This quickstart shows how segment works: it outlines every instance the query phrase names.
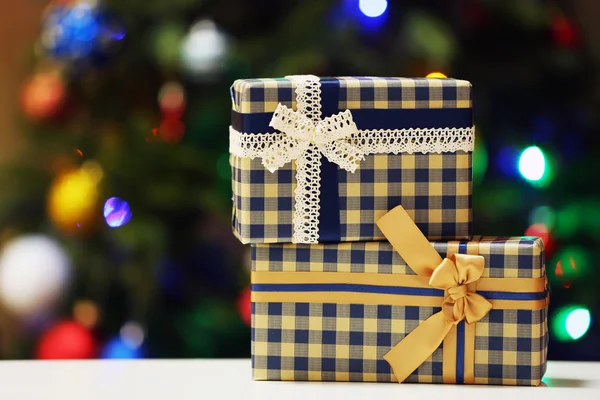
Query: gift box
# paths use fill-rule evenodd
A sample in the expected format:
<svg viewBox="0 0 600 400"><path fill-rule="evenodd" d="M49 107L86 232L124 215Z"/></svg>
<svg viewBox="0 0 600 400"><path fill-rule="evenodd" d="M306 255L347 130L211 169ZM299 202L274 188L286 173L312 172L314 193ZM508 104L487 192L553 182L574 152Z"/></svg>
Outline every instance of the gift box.
<svg viewBox="0 0 600 400"><path fill-rule="evenodd" d="M233 182L233 230L242 243L309 243L383 240L383 235L374 222L394 206L402 205L429 239L460 239L469 237L471 224L471 165L474 137L470 83L464 80L357 77L319 78L312 76L291 76L281 79L246 79L236 81L232 87L232 123L230 129L230 147Z"/></svg>
<svg viewBox="0 0 600 400"><path fill-rule="evenodd" d="M428 242L402 208L398 207L382 218L379 226L389 241L305 244L257 244L252 246L252 365L254 380L296 380L538 385L545 373L548 338L548 293L542 240L531 237L473 237L468 240Z"/></svg>

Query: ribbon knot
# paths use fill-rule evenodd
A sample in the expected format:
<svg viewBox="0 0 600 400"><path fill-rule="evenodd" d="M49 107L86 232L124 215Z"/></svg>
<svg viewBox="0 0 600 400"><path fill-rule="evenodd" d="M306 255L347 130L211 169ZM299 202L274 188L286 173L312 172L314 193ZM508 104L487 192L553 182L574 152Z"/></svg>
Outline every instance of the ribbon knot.
<svg viewBox="0 0 600 400"><path fill-rule="evenodd" d="M353 120L351 112L347 110L323 119L316 123L301 112L290 109L284 105L278 104L269 125L284 134L276 136L276 140L267 147L262 158L262 163L269 171L273 172L289 162L304 157L307 150L313 146L330 161L338 165L346 171L354 172L365 155L364 151L347 140L358 133L358 129Z"/></svg>
<svg viewBox="0 0 600 400"><path fill-rule="evenodd" d="M470 324L479 321L488 313L491 308L491 304L482 296L468 290L468 285L475 282L481 278L484 268L484 261L483 256L463 254L454 254L450 258L446 258L435 269L431 275L429 282L430 286L446 290L448 295L444 300L442 306L442 311L446 320L455 325L464 319Z"/></svg>

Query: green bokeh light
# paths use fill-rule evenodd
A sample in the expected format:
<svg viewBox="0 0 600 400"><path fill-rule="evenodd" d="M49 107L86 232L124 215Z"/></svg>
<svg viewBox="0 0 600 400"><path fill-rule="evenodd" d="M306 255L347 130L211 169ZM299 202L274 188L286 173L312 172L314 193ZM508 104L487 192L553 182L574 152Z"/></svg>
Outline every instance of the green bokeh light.
<svg viewBox="0 0 600 400"><path fill-rule="evenodd" d="M582 306L567 306L558 310L552 321L553 333L559 341L578 340L586 334L591 324L591 315L588 309Z"/></svg>
<svg viewBox="0 0 600 400"><path fill-rule="evenodd" d="M548 158L540 148L536 146L530 146L522 152L518 162L518 169L522 177L535 187L541 187L539 188L547 187L552 177L552 172L551 165Z"/></svg>
<svg viewBox="0 0 600 400"><path fill-rule="evenodd" d="M483 179L487 170L488 164L488 156L487 149L483 140L481 134L477 133L473 155L473 181L477 183L481 182Z"/></svg>
<svg viewBox="0 0 600 400"><path fill-rule="evenodd" d="M540 206L531 210L529 217L529 225L542 224L546 226L548 230L552 230L554 228L556 221L556 213L551 207L547 206Z"/></svg>

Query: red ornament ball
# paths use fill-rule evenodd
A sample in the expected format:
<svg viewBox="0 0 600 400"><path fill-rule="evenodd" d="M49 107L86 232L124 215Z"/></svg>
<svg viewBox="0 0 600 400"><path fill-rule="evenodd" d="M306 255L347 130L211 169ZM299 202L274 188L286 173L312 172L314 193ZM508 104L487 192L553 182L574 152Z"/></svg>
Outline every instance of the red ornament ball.
<svg viewBox="0 0 600 400"><path fill-rule="evenodd" d="M60 76L55 73L41 73L28 80L23 87L21 95L21 109L25 115L34 120L41 120L49 118L56 115L62 108L64 104L66 95L64 84Z"/></svg>
<svg viewBox="0 0 600 400"><path fill-rule="evenodd" d="M71 321L65 321L59 323L52 327L43 334L37 346L37 358L45 360L74 359L88 359L96 357L96 343L90 331L81 325Z"/></svg>
<svg viewBox="0 0 600 400"><path fill-rule="evenodd" d="M246 288L240 295L237 302L237 307L241 318L245 324L249 326L251 323L251 293L250 288Z"/></svg>

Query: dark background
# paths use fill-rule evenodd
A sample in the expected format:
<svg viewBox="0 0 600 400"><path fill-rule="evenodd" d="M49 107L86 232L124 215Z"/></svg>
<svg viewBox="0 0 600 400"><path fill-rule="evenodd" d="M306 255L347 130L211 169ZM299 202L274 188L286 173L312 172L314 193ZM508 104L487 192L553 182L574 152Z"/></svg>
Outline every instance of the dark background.
<svg viewBox="0 0 600 400"><path fill-rule="evenodd" d="M600 171L597 152L599 123L600 3L591 1L495 0L387 1L387 9L379 17L368 17L384 0L294 0L290 1L196 0L65 0L49 2L28 0L3 4L0 19L0 203L0 358L249 357L249 251L234 239L230 229L230 173L228 161L229 87L236 78L275 77L293 74L338 75L423 76L435 71L473 82L477 146L474 158L474 232L487 235L539 235L545 240L547 269L552 288L550 359L600 360L598 269L595 257L600 241Z"/></svg>

